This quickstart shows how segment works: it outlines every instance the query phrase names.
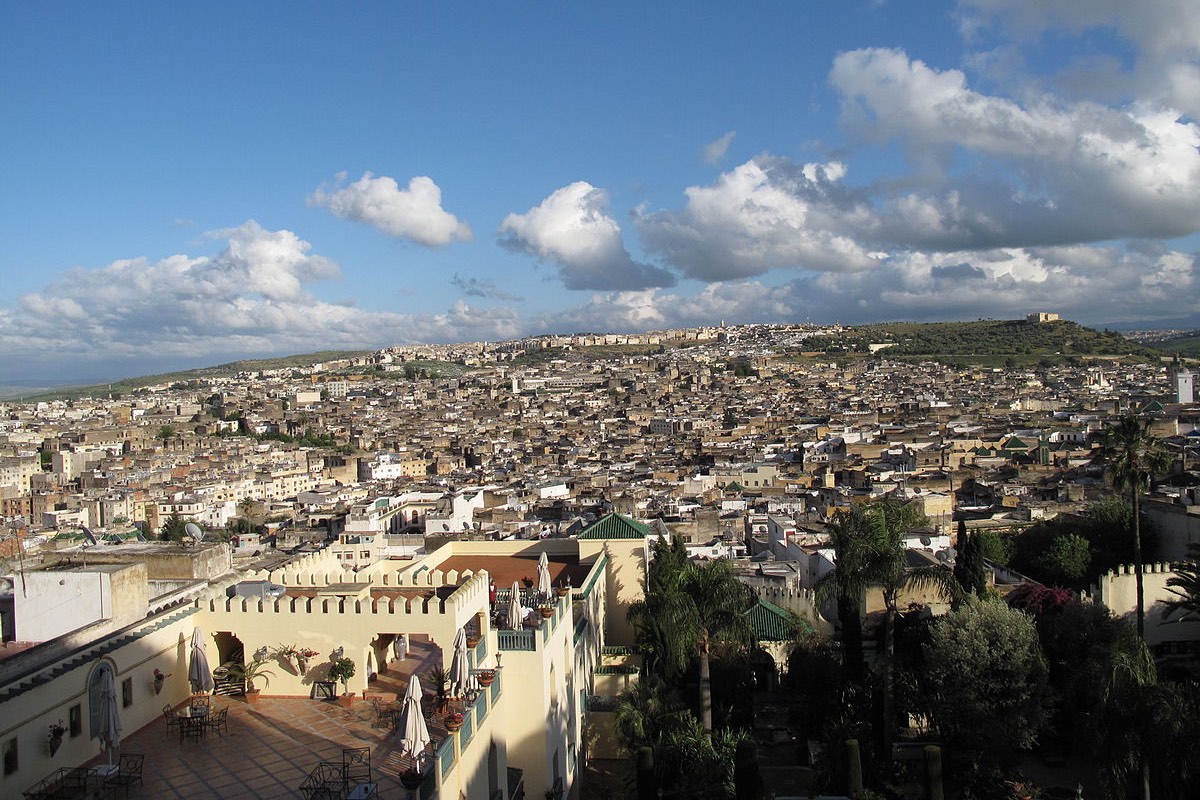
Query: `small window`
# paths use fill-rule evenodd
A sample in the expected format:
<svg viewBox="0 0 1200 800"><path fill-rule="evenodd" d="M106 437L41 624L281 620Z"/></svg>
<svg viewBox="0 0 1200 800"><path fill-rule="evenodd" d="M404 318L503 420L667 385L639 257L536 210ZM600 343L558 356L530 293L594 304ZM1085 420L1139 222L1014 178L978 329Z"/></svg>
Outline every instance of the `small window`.
<svg viewBox="0 0 1200 800"><path fill-rule="evenodd" d="M6 776L16 772L18 768L18 739L14 737L5 742L3 752L3 771Z"/></svg>
<svg viewBox="0 0 1200 800"><path fill-rule="evenodd" d="M122 701L123 707L130 707L133 703L133 689L132 678L126 678L122 683Z"/></svg>
<svg viewBox="0 0 1200 800"><path fill-rule="evenodd" d="M72 738L79 736L82 732L82 722L81 703L70 707L68 716L69 720L69 733Z"/></svg>

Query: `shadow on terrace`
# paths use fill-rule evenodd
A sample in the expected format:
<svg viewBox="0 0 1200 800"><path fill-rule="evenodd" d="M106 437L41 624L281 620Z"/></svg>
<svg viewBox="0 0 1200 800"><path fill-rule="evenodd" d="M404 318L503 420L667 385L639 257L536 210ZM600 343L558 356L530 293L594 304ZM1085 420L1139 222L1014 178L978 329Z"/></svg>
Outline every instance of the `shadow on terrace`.
<svg viewBox="0 0 1200 800"><path fill-rule="evenodd" d="M398 775L413 764L399 753L399 735L378 719L372 703L360 698L348 709L332 701L264 697L251 707L239 697L214 697L214 708L229 708L228 732L207 732L203 738L182 741L177 729L168 730L164 717L122 738L120 752L145 754L142 786L132 786L128 796L147 798L294 798L302 796L299 787L320 762L341 763L343 748L369 747L371 772L380 797L407 797ZM368 691L403 696L412 673L422 677L441 661L441 650L429 642L413 637L407 659L391 661ZM436 768L436 750L447 735L427 688L423 704L433 741L427 753L426 769ZM100 757L86 766L96 766L106 762Z"/></svg>

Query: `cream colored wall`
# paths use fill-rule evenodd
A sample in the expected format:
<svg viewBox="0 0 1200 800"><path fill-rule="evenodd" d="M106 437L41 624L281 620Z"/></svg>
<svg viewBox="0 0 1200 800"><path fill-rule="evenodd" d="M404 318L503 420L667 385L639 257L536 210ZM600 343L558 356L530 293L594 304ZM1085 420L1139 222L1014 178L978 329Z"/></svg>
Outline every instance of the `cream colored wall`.
<svg viewBox="0 0 1200 800"><path fill-rule="evenodd" d="M32 688L0 704L0 747L15 737L18 741L19 768L15 774L0 777L0 797L19 797L24 790L59 767L83 763L102 753L99 742L91 736L87 687L90 676L102 659L113 665L119 697L124 680L132 679L133 703L119 710L124 733L130 734L160 717L162 705L182 702L189 694L187 679L187 643L190 638L195 615L183 614L163 628L114 650L105 656L67 670L49 682ZM80 736L65 735L61 749L51 758L47 745L49 725L60 720L69 725L69 708L77 704L81 705L82 729ZM153 688L153 671L156 667L170 676L160 694L156 695ZM48 674L69 664L69 659L47 664L41 673Z"/></svg>
<svg viewBox="0 0 1200 800"><path fill-rule="evenodd" d="M569 693L578 691L578 683L569 675L573 666L572 623L571 607L566 597L556 600L558 610L552 631L544 642L539 628L535 635L536 651L506 651L502 653L503 675L509 764L525 769L526 797L540 797L550 786L554 771L550 759L557 749L560 771L569 789L571 776L567 774L566 764L568 743L574 740L578 750L578 728L569 721ZM550 709L555 687L558 695L557 710Z"/></svg>
<svg viewBox="0 0 1200 800"><path fill-rule="evenodd" d="M488 580L485 572L470 576L444 601L435 598L407 600L372 599L307 598L287 596L276 601L262 601L211 597L201 602L201 624L209 635L222 631L233 633L242 643L248 659L260 646L273 649L284 643L311 648L320 654L312 659L304 676L292 672L275 659L268 685L258 687L264 694L286 696L309 696L314 680L325 680L329 663L328 654L340 647L355 662L356 674L348 683L349 691L357 693L367 689L367 655L372 642L381 634L425 633L442 648L444 663L448 668L454 634L479 612L486 616L488 605ZM460 575L433 570L414 576L372 576L362 584L417 589L430 589L458 582ZM269 576L286 587L321 586L356 579L355 573L292 573L284 571Z"/></svg>
<svg viewBox="0 0 1200 800"><path fill-rule="evenodd" d="M644 598L646 545L645 540L579 540L580 560L598 557L603 554L607 554L609 561L606 579L605 643L615 645L632 645L634 641L633 629L626 620L626 612L630 605Z"/></svg>
<svg viewBox="0 0 1200 800"><path fill-rule="evenodd" d="M1177 612L1168 620L1163 620L1165 603L1177 598L1167 587L1167 581L1175 575L1168 564L1144 564L1143 579L1143 593L1146 612L1145 623L1145 641L1151 647L1165 642L1176 641L1200 641L1200 621L1184 621L1184 615ZM1093 587L1092 596L1094 600L1106 606L1116 616L1125 618L1131 625L1136 625L1136 574L1131 566L1125 564L1119 571L1106 573Z"/></svg>

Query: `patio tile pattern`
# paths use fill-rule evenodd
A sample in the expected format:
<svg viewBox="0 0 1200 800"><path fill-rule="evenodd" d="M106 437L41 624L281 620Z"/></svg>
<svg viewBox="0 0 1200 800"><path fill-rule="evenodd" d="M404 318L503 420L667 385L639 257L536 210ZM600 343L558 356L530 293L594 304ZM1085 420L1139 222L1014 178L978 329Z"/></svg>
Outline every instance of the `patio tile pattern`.
<svg viewBox="0 0 1200 800"><path fill-rule="evenodd" d="M399 735L376 725L373 706L360 697L350 710L334 702L294 698L263 698L253 707L238 697L216 697L215 707L229 707L229 732L221 735L209 731L202 740L181 742L177 732L168 733L162 718L121 739L122 752L145 754L144 785L132 787L129 798L296 798L301 782L320 761L340 763L343 748L371 746L371 767L381 798L403 798L409 796L398 780L399 772L410 764L398 754ZM415 641L406 660L392 662L372 685L372 690L390 691L402 696L411 674L424 675L440 658L440 650L426 642ZM436 746L447 735L436 719L429 726ZM424 705L428 714L432 706L428 696ZM88 766L104 762L100 757Z"/></svg>

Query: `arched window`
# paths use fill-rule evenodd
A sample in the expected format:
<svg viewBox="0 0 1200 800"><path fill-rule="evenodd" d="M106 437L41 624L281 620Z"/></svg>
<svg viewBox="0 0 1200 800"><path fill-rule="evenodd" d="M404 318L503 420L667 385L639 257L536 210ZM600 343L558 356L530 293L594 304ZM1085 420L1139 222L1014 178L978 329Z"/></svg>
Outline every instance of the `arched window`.
<svg viewBox="0 0 1200 800"><path fill-rule="evenodd" d="M114 686L117 679L112 664L107 661L101 661L93 670L88 681L89 737L94 739L98 737L104 713L103 684L105 673L112 674Z"/></svg>

